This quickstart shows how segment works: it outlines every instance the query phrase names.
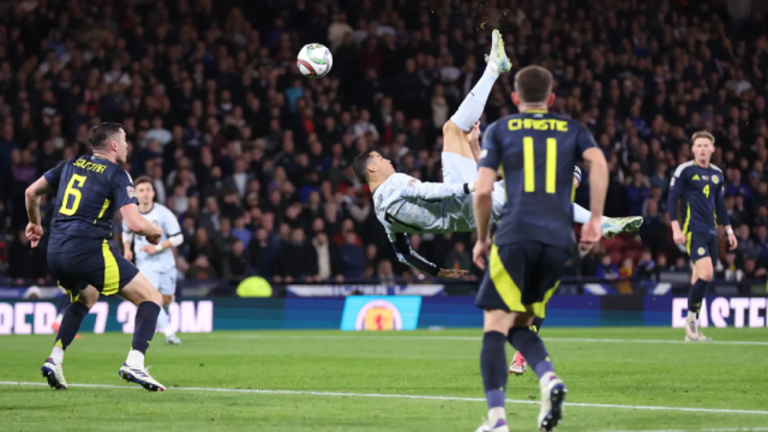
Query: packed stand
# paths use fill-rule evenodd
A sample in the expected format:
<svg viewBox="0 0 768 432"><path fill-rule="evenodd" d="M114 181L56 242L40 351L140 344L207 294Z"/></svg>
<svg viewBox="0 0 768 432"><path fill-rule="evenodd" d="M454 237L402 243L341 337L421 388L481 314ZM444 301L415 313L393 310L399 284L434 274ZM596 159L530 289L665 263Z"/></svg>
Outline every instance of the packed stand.
<svg viewBox="0 0 768 432"><path fill-rule="evenodd" d="M22 231L26 223L24 191L37 177L63 160L86 151L87 128L103 121L122 122L132 148L126 168L134 178L145 173L152 177L158 200L178 215L186 239L178 252L179 269L188 280L238 279L255 274L276 282L416 278L416 272L398 263L371 206L370 191L355 178L349 165L356 154L375 145L400 170L425 181L441 181L441 128L482 73L492 28L501 29L514 68L536 63L551 68L557 81L554 112L578 119L589 127L609 161L611 180L606 207L607 216L642 215L645 219L639 240L628 238L609 239L588 254L573 272L608 279L656 280L662 271L688 271L683 253L672 243L665 201L671 173L677 165L692 158L688 138L695 130L706 129L716 136L718 149L713 161L727 173L726 204L740 241L736 253L721 251L720 276L732 281L764 277L768 266L768 128L765 102L768 46L765 6L753 1L752 10L716 9L711 2L527 1L296 0L259 2L195 0L163 1L14 1L0 4L0 229L6 240L1 249L7 276L17 285L46 279L45 248L30 249ZM411 236L411 244L418 253L447 268L471 268L469 234ZM332 73L322 80L307 80L298 73L294 57L303 43L326 43L335 55ZM515 70L499 79L487 104L483 126L516 110L509 98ZM577 202L588 203L586 184L577 191ZM54 210L49 201L42 207L48 223Z"/></svg>

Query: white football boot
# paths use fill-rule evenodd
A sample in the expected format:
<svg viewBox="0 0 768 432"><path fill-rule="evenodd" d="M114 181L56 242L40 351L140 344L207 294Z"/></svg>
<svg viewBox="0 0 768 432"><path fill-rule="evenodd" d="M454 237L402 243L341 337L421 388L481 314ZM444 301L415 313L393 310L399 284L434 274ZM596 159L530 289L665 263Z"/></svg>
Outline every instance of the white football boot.
<svg viewBox="0 0 768 432"><path fill-rule="evenodd" d="M689 313L686 319L686 324L685 328L686 332L685 341L688 342L711 342L712 338L704 336L699 327L698 317L698 313Z"/></svg>
<svg viewBox="0 0 768 432"><path fill-rule="evenodd" d="M498 67L498 73L500 74L505 73L511 70L512 65L506 54L503 40L499 31L495 29L492 33L491 52L484 57L487 63L494 62Z"/></svg>
<svg viewBox="0 0 768 432"><path fill-rule="evenodd" d="M63 369L61 365L56 363L50 356L41 368L42 376L46 378L50 387L58 390L67 389L68 387L63 373Z"/></svg>
<svg viewBox="0 0 768 432"><path fill-rule="evenodd" d="M548 372L540 379L541 397L541 407L538 419L538 424L541 431L553 431L563 417L563 406L567 389L564 383L552 372Z"/></svg>
<svg viewBox="0 0 768 432"><path fill-rule="evenodd" d="M620 234L636 234L643 222L643 218L638 216L631 216L633 217L608 218L601 222L601 232L603 237L610 238Z"/></svg>
<svg viewBox="0 0 768 432"><path fill-rule="evenodd" d="M165 386L160 383L149 374L148 369L143 366L130 366L125 362L119 371L119 376L126 381L135 383L140 385L149 391L165 391Z"/></svg>

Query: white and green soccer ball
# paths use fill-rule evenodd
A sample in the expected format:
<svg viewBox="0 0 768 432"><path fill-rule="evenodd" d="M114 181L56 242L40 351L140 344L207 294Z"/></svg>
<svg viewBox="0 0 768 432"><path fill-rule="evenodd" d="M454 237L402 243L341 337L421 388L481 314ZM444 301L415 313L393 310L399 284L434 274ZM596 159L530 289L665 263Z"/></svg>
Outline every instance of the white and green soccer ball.
<svg viewBox="0 0 768 432"><path fill-rule="evenodd" d="M297 57L297 66L302 75L308 78L315 79L321 78L327 75L331 70L333 62L333 58L329 49L324 45L317 43L312 43L304 46L300 51Z"/></svg>

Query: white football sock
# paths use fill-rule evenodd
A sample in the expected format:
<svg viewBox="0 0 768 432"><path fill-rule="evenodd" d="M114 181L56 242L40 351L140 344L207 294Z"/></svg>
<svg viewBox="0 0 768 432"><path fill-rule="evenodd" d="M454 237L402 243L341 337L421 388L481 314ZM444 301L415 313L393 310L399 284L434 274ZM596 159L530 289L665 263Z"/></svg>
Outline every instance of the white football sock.
<svg viewBox="0 0 768 432"><path fill-rule="evenodd" d="M466 97L456 112L450 119L460 128L467 133L483 114L484 108L494 84L499 75L498 66L491 61L487 66L481 78Z"/></svg>
<svg viewBox="0 0 768 432"><path fill-rule="evenodd" d="M64 351L61 347L57 346L54 346L52 351L50 357L54 362L55 364L60 365L63 363L63 359Z"/></svg>
<svg viewBox="0 0 768 432"><path fill-rule="evenodd" d="M506 419L505 407L495 407L488 410L488 414L489 424L492 427L497 423L499 419Z"/></svg>
<svg viewBox="0 0 768 432"><path fill-rule="evenodd" d="M591 216L591 212L588 210L573 202L573 206L574 222L581 224L585 224L590 221ZM601 216L601 223L610 218L605 216Z"/></svg>
<svg viewBox="0 0 768 432"><path fill-rule="evenodd" d="M135 367L139 367L144 368L144 354L136 350L131 349L129 352L127 359L125 363L129 366Z"/></svg>
<svg viewBox="0 0 768 432"><path fill-rule="evenodd" d="M170 328L169 317L165 309L166 308L161 308L157 320L157 326L163 333L167 333L169 326Z"/></svg>

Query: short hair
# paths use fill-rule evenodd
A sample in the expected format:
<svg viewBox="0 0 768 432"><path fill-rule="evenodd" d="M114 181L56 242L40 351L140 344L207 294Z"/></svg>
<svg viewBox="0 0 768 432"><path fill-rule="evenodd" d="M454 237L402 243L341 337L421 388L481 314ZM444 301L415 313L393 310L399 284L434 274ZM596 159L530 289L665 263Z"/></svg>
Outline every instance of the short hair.
<svg viewBox="0 0 768 432"><path fill-rule="evenodd" d="M698 131L694 133L693 133L691 137L691 144L693 144L697 138L704 138L710 140L711 144L714 146L715 142L715 138L714 135L706 131Z"/></svg>
<svg viewBox="0 0 768 432"><path fill-rule="evenodd" d="M154 190L154 186L151 178L147 176L139 176L134 182L134 187L137 187L142 184L146 183L150 184L153 188Z"/></svg>
<svg viewBox="0 0 768 432"><path fill-rule="evenodd" d="M546 102L552 90L554 80L550 71L543 67L535 65L531 65L520 70L515 76L515 90L518 94L521 102L528 103L537 103Z"/></svg>
<svg viewBox="0 0 768 432"><path fill-rule="evenodd" d="M369 177L367 168L368 164L368 161L372 154L374 150L367 150L359 155L355 158L352 165L355 174L363 183L368 183Z"/></svg>
<svg viewBox="0 0 768 432"><path fill-rule="evenodd" d="M88 139L89 143L93 149L98 150L106 148L107 144L113 139L114 135L118 134L122 128L121 123L105 122L91 128L89 132Z"/></svg>

